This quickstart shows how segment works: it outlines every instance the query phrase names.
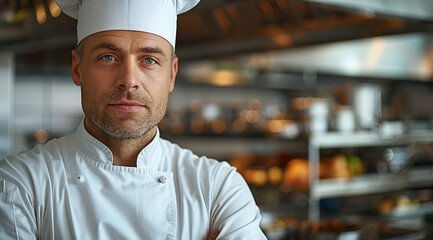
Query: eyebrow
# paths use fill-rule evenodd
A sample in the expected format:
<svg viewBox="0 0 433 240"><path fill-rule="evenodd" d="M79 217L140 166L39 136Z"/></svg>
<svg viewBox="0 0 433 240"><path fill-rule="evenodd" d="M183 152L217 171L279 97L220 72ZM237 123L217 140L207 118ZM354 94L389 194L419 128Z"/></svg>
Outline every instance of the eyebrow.
<svg viewBox="0 0 433 240"><path fill-rule="evenodd" d="M167 56L163 50L161 48L157 47L141 47L136 50L137 53L141 53L156 54L160 55L164 58L167 58ZM104 42L102 43L101 43L92 48L91 51L94 51L98 49L109 49L115 51L121 51L121 48L118 46L110 43Z"/></svg>
<svg viewBox="0 0 433 240"><path fill-rule="evenodd" d="M142 48L138 48L136 52L139 53L140 53L157 54L164 58L164 59L168 57L167 56L166 54L161 48L157 47L140 47Z"/></svg>
<svg viewBox="0 0 433 240"><path fill-rule="evenodd" d="M120 47L117 46L113 44L107 43L103 42L105 43L101 43L92 48L91 51L92 52L98 49L108 49L116 51L120 51L121 50Z"/></svg>

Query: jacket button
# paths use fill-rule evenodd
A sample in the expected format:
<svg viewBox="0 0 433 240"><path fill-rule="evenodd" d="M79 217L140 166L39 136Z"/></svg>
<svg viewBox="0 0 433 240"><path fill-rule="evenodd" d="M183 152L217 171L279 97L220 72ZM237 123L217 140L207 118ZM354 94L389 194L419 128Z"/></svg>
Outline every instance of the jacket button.
<svg viewBox="0 0 433 240"><path fill-rule="evenodd" d="M166 176L160 176L162 177L158 177L160 178L158 179L160 183L166 183L168 179Z"/></svg>
<svg viewBox="0 0 433 240"><path fill-rule="evenodd" d="M83 183L85 179L84 176L80 175L77 175L75 179L75 182L78 183Z"/></svg>

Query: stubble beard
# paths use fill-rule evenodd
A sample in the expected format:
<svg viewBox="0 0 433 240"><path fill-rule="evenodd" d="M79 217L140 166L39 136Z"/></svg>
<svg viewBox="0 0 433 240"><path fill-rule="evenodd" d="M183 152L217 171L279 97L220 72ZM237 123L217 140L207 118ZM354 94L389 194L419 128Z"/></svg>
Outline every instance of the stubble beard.
<svg viewBox="0 0 433 240"><path fill-rule="evenodd" d="M142 137L148 133L152 129L159 124L159 123L164 117L166 109L168 96L157 106L153 109L148 107L152 102L149 97L136 95L129 92L123 92L119 90L115 90L104 94L102 98L102 103L104 105L122 100L133 100L147 106L146 107L148 112L143 118L138 118L132 113L116 112L109 114L100 109L96 101L91 98L87 92L82 91L82 104L85 115L89 122L98 128L109 137L116 139L137 139ZM125 121L129 121L129 124L121 125Z"/></svg>

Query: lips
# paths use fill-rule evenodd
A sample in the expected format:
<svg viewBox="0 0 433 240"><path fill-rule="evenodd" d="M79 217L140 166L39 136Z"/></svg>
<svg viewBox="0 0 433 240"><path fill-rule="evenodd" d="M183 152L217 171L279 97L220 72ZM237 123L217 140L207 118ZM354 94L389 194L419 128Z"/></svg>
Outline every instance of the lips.
<svg viewBox="0 0 433 240"><path fill-rule="evenodd" d="M124 112L135 112L139 111L145 107L145 106L136 102L121 101L123 102L118 102L109 104L109 106L114 108L119 111Z"/></svg>

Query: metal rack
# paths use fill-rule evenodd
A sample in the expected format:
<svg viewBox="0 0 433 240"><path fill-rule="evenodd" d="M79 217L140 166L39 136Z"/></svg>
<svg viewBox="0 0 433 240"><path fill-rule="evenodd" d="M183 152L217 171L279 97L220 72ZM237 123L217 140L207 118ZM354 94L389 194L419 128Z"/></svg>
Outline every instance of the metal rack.
<svg viewBox="0 0 433 240"><path fill-rule="evenodd" d="M320 149L360 147L408 145L414 143L433 143L433 131L422 131L418 132L407 133L397 136L384 136L378 133L372 132L334 133L324 133L314 134L310 137L309 146L310 177L309 219L317 222L320 218L320 210L319 203L320 199L338 197L345 197L369 194L382 193L403 190L409 188L422 188L433 187L433 168L414 168L408 171L404 175L388 174L373 174L346 179L331 179L319 180Z"/></svg>

